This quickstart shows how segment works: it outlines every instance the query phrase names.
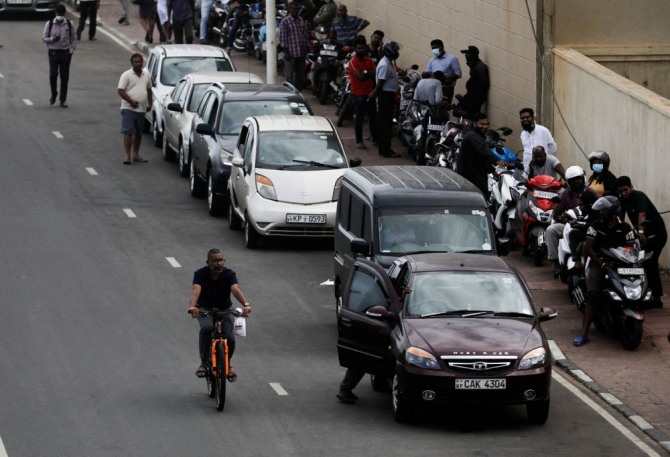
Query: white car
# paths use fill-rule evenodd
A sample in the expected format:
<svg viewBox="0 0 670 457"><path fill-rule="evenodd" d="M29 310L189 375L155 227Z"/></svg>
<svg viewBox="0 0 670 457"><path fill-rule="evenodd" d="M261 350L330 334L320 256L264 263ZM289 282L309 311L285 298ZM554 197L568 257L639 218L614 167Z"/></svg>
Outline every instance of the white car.
<svg viewBox="0 0 670 457"><path fill-rule="evenodd" d="M186 163L185 158L189 157L189 141L191 130L192 119L205 93L212 83L233 84L251 83L262 84L264 80L257 75L245 72L210 72L206 73L192 73L182 78L175 87L162 101L162 124L163 128L162 143L163 156L166 161L175 159L175 154L179 154L180 164ZM180 172L185 177L189 171L180 168Z"/></svg>
<svg viewBox="0 0 670 457"><path fill-rule="evenodd" d="M214 46L186 44L171 44L167 45L158 45L151 49L149 59L145 70L150 73L152 84L153 103L151 111L146 114L147 125L152 128L155 147L162 147L163 126L161 124L162 118L162 101L173 89L182 77L193 72L207 72L236 71L233 63L228 54L222 49Z"/></svg>
<svg viewBox="0 0 670 457"><path fill-rule="evenodd" d="M319 116L272 115L249 117L245 120L233 155L231 176L228 182L229 194L229 227L234 230L245 227L245 243L248 248L256 248L261 237L332 237L334 233L335 215L343 173L349 167L360 166L361 160L356 158L348 162L340 139L334 126L327 118Z"/></svg>

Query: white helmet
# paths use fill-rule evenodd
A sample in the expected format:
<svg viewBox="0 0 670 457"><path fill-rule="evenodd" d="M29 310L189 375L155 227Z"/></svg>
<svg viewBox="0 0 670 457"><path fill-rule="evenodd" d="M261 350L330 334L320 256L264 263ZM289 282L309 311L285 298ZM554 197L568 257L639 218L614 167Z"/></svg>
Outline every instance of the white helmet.
<svg viewBox="0 0 670 457"><path fill-rule="evenodd" d="M573 165L568 168L565 173L565 177L566 181L579 177L581 177L585 179L585 172L582 167L575 165Z"/></svg>

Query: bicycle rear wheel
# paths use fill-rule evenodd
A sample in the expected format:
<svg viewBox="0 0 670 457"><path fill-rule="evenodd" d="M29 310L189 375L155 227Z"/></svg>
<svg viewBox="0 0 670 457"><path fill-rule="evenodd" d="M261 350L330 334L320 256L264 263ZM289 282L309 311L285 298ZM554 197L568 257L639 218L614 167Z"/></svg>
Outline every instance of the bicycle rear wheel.
<svg viewBox="0 0 670 457"><path fill-rule="evenodd" d="M227 355L222 342L218 342L215 347L217 364L215 376L215 389L216 406L218 411L222 411L225 405L226 389L226 379L225 364Z"/></svg>

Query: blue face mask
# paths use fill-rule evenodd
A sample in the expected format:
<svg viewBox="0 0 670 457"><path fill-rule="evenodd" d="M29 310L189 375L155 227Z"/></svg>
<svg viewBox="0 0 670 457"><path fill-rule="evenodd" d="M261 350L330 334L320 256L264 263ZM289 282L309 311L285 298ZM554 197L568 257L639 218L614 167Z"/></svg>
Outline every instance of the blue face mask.
<svg viewBox="0 0 670 457"><path fill-rule="evenodd" d="M604 169L604 165L602 164L593 164L592 167L592 171L593 169L594 173L601 173Z"/></svg>
<svg viewBox="0 0 670 457"><path fill-rule="evenodd" d="M441 51L438 47L437 49L432 49L432 53L435 57L439 57L441 55Z"/></svg>

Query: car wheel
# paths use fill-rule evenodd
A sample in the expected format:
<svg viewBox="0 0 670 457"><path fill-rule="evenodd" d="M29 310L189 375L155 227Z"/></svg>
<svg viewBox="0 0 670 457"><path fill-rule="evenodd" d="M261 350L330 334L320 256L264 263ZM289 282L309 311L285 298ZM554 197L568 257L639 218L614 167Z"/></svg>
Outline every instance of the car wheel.
<svg viewBox="0 0 670 457"><path fill-rule="evenodd" d="M154 111L153 118L153 123L152 127L153 133L153 138L154 146L159 147L163 146L162 145L162 136L158 128L158 122L157 117L155 112Z"/></svg>
<svg viewBox="0 0 670 457"><path fill-rule="evenodd" d="M381 375L371 374L370 378L372 389L377 392L387 393L391 390L389 380L385 377Z"/></svg>
<svg viewBox="0 0 670 457"><path fill-rule="evenodd" d="M166 161L170 161L174 160L174 153L170 147L169 146L167 139L167 135L163 135L162 142L162 149L163 159Z"/></svg>
<svg viewBox="0 0 670 457"><path fill-rule="evenodd" d="M190 168L190 192L192 197L199 198L203 197L205 192L204 186L201 180L197 176L194 161L191 161Z"/></svg>
<svg viewBox="0 0 670 457"><path fill-rule="evenodd" d="M528 421L533 424L540 425L544 424L547 420L549 412L550 404L550 399L545 401L539 401L531 402L526 404Z"/></svg>
<svg viewBox="0 0 670 457"><path fill-rule="evenodd" d="M208 211L210 215L216 217L222 215L225 209L224 200L221 196L216 194L216 189L211 170L207 173L207 191Z"/></svg>
<svg viewBox="0 0 670 457"><path fill-rule="evenodd" d="M179 144L178 168L180 176L185 177L189 176L189 161L186 155L183 143L183 141Z"/></svg>
<svg viewBox="0 0 670 457"><path fill-rule="evenodd" d="M240 229L242 224L241 219L236 212L233 206L233 200L229 196L228 213L228 223L229 229L235 231Z"/></svg>
<svg viewBox="0 0 670 457"><path fill-rule="evenodd" d="M245 230L244 228L245 236L245 246L249 249L253 249L257 248L260 236L253 226L247 214L245 220Z"/></svg>
<svg viewBox="0 0 670 457"><path fill-rule="evenodd" d="M392 403L394 418L397 422L407 422L412 419L413 413L411 404L404 396L398 374L396 373L393 378L392 385Z"/></svg>

